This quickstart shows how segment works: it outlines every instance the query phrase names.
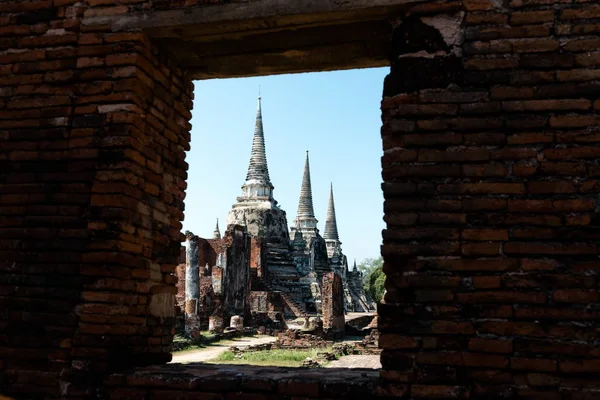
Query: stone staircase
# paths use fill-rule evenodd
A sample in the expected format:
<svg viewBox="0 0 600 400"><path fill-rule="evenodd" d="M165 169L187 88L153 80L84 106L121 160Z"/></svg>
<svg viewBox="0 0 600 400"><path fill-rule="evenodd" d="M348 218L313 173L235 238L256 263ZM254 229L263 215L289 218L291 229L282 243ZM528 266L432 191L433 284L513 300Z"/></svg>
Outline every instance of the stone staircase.
<svg viewBox="0 0 600 400"><path fill-rule="evenodd" d="M285 304L292 312L297 318L300 317L304 318L308 316L304 307L285 293L283 291L274 289L271 285L263 280L262 283L266 287L268 291L279 292L281 297Z"/></svg>

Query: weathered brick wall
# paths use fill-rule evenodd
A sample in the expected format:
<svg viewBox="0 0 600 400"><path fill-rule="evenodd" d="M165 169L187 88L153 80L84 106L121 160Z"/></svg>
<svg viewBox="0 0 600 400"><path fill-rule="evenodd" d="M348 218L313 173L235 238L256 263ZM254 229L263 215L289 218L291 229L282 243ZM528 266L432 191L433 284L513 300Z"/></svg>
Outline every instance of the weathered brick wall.
<svg viewBox="0 0 600 400"><path fill-rule="evenodd" d="M212 266L216 265L216 261L219 250L222 246L222 239L206 239L197 237L197 241L198 247L198 260L199 264L200 274L206 274L210 275L212 270ZM206 265L208 265L208 271L206 271Z"/></svg>
<svg viewBox="0 0 600 400"><path fill-rule="evenodd" d="M379 309L383 368L382 375L395 393L416 398L492 398L503 397L569 399L597 398L597 376L600 371L598 270L599 154L600 38L600 7L595 1L537 0L486 1L465 1L465 13L445 17L405 19L395 30L392 49L393 65L384 90L382 134L385 154L382 159L385 197L384 270L387 276L385 302Z"/></svg>
<svg viewBox="0 0 600 400"><path fill-rule="evenodd" d="M251 274L253 278L260 278L267 279L266 244L263 240L255 237L250 237L250 262Z"/></svg>
<svg viewBox="0 0 600 400"><path fill-rule="evenodd" d="M593 398L600 362L598 347L598 192L598 102L600 7L594 0L466 0L429 2L417 7L397 26L391 43L392 69L384 87L382 139L386 229L382 248L388 280L385 304L379 309L384 387L383 393L421 398L460 397ZM184 151L188 149L193 87L189 79L140 32L112 32L108 25L81 25L81 18L198 4L193 1L32 0L0 3L0 143L0 383L5 393L28 393L28 397L90 396L107 369L168 361L172 334L175 269L178 256L187 164ZM309 393L279 387L282 382L260 395L336 396L322 384ZM142 398L159 395L133 378L106 384L118 391L131 384ZM169 377L152 376L151 384L166 387L182 383ZM249 388L240 380L235 393L216 395L232 397ZM435 15L441 9L458 14Z"/></svg>
<svg viewBox="0 0 600 400"><path fill-rule="evenodd" d="M0 4L0 264L0 301L8 319L0 320L0 358L11 362L0 362L0 380L3 392L59 397L60 388L56 380L61 372L63 381L83 384L63 385L63 395L78 395L80 388L92 389L80 374L90 377L98 376L88 373L116 365L139 364L169 359L173 317L174 273L180 249L182 213L186 174L185 150L189 149L190 112L193 86L180 70L159 53L142 33L112 33L101 27L81 27L80 18L86 9L85 3L67 0L6 2Z"/></svg>
<svg viewBox="0 0 600 400"><path fill-rule="evenodd" d="M343 336L345 327L343 284L340 276L334 272L328 272L323 274L322 279L322 310L323 328L325 332L333 337L339 336Z"/></svg>
<svg viewBox="0 0 600 400"><path fill-rule="evenodd" d="M150 399L155 400L190 399L224 400L235 399L261 400L266 399L317 399L322 398L334 400L351 399L371 399L377 383L377 373L372 370L353 371L348 369L308 369L246 366L236 366L234 370L229 365L215 373L215 366L196 364L187 365L169 364L162 366L151 367L129 373L118 373L108 376L105 381L104 394L112 400Z"/></svg>

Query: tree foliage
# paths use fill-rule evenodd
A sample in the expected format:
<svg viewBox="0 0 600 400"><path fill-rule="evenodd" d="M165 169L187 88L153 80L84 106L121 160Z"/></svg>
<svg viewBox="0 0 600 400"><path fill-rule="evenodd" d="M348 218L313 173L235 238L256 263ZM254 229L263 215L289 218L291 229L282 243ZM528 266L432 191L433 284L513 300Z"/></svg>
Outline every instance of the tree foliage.
<svg viewBox="0 0 600 400"><path fill-rule="evenodd" d="M368 258L363 260L357 267L363 274L363 286L366 293L376 302L380 302L384 293L384 288L385 276L382 270L383 263L382 256L377 258Z"/></svg>

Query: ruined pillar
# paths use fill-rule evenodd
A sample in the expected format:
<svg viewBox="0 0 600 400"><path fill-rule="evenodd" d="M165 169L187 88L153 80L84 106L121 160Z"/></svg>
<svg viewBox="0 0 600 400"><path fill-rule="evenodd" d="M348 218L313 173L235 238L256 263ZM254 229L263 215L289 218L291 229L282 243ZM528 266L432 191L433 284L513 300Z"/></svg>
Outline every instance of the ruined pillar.
<svg viewBox="0 0 600 400"><path fill-rule="evenodd" d="M186 243L185 241L186 253L185 295L186 305L186 312L190 314L195 314L197 311L196 306L200 293L199 277L198 250L196 241L193 240L193 235L186 235Z"/></svg>
<svg viewBox="0 0 600 400"><path fill-rule="evenodd" d="M199 336L200 328L200 320L198 315L198 311L200 299L200 277L198 244L194 235L186 231L186 240L185 245L186 249L185 282L185 331L187 336L194 337Z"/></svg>
<svg viewBox="0 0 600 400"><path fill-rule="evenodd" d="M336 272L328 272L323 274L322 279L322 301L323 329L327 337L334 339L340 338L344 336L345 328L344 297L344 291L342 279Z"/></svg>
<svg viewBox="0 0 600 400"><path fill-rule="evenodd" d="M230 316L239 315L247 316L247 301L250 290L250 260L251 254L250 239L244 227L237 225L229 225L223 237L222 253L223 267L223 281L222 290L225 303L226 321Z"/></svg>
<svg viewBox="0 0 600 400"><path fill-rule="evenodd" d="M382 251L386 276L386 294L378 312L385 393L410 398L503 398L556 399L595 398L600 364L599 332L600 302L597 274L600 269L598 228L599 160L599 40L586 37L591 28L597 30L598 5L593 2L479 0L439 4L415 9L395 26L390 54L392 66L384 86L382 135L384 152L382 159L385 220Z"/></svg>

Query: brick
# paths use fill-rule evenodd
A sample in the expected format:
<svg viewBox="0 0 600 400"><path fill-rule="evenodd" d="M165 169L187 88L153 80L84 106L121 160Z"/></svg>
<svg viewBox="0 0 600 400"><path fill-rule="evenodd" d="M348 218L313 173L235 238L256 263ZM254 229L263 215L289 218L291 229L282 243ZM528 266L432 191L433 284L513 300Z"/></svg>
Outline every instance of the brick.
<svg viewBox="0 0 600 400"><path fill-rule="evenodd" d="M525 194L525 188L523 184L517 183L476 183L472 184L466 183L464 184L456 184L440 185L437 190L441 193L453 193L476 194Z"/></svg>
<svg viewBox="0 0 600 400"><path fill-rule="evenodd" d="M558 50L560 48L560 44L557 40L549 39L522 39L513 42L513 50L517 53L528 53L549 52Z"/></svg>
<svg viewBox="0 0 600 400"><path fill-rule="evenodd" d="M597 291L575 290L568 290L558 290L553 293L553 300L557 302L568 303L579 303L588 304L596 302L600 299L600 297Z"/></svg>
<svg viewBox="0 0 600 400"><path fill-rule="evenodd" d="M461 253L466 256L494 256L500 254L500 244L496 243L463 243L461 246Z"/></svg>
<svg viewBox="0 0 600 400"><path fill-rule="evenodd" d="M452 271L509 271L518 269L519 264L518 260L495 258L484 258L480 259L467 259L445 260L437 260L436 265L437 269Z"/></svg>
<svg viewBox="0 0 600 400"><path fill-rule="evenodd" d="M577 191L573 182L567 181L537 181L533 182L527 182L527 191L530 193L540 194L545 193L573 193Z"/></svg>
<svg viewBox="0 0 600 400"><path fill-rule="evenodd" d="M488 241L508 241L508 231L504 229L495 229L485 228L483 229L466 229L462 231L461 236L465 240Z"/></svg>
<svg viewBox="0 0 600 400"><path fill-rule="evenodd" d="M503 164L497 163L491 163L489 164L468 164L462 166L462 175L469 177L502 177L507 175L508 171L507 167Z"/></svg>
<svg viewBox="0 0 600 400"><path fill-rule="evenodd" d="M411 388L411 396L415 398L433 398L437 399L444 398L454 398L452 399L468 398L468 391L467 387L458 386L436 385L413 385Z"/></svg>
<svg viewBox="0 0 600 400"><path fill-rule="evenodd" d="M560 12L560 18L563 20L570 20L585 19L600 18L600 7L596 5L586 7L573 9L565 9Z"/></svg>
<svg viewBox="0 0 600 400"><path fill-rule="evenodd" d="M600 360L580 360L576 361L562 360L559 363L559 372L582 374L583 373L596 373L600 372Z"/></svg>
<svg viewBox="0 0 600 400"><path fill-rule="evenodd" d="M467 60L465 64L465 68L476 70L483 70L506 69L510 69L518 67L518 59L514 58L472 58Z"/></svg>
<svg viewBox="0 0 600 400"><path fill-rule="evenodd" d="M597 158L600 154L600 147L577 147L575 148L563 148L549 149L544 152L545 157L550 160L561 160L593 158Z"/></svg>
<svg viewBox="0 0 600 400"><path fill-rule="evenodd" d="M549 9L551 10L533 11L513 12L510 17L510 21L511 25L525 25L542 23L554 21L554 10Z"/></svg>
<svg viewBox="0 0 600 400"><path fill-rule="evenodd" d="M487 353L469 353L465 352L462 353L464 365L469 367L486 368L506 368L508 365L508 358L500 355L494 355Z"/></svg>
<svg viewBox="0 0 600 400"><path fill-rule="evenodd" d="M538 359L528 358L514 357L510 359L510 368L517 370L537 371L544 372L557 372L557 361L548 359Z"/></svg>
<svg viewBox="0 0 600 400"><path fill-rule="evenodd" d="M469 349L470 351L486 353L502 353L500 354L512 353L513 349L512 342L507 340L482 339L478 338L474 338L469 340Z"/></svg>
<svg viewBox="0 0 600 400"><path fill-rule="evenodd" d="M386 349L409 349L418 347L418 341L414 338L409 336L405 336L394 334L381 334L379 341L379 347Z"/></svg>
<svg viewBox="0 0 600 400"><path fill-rule="evenodd" d="M473 286L478 289L484 289L501 288L501 278L498 276L477 276L472 278Z"/></svg>
<svg viewBox="0 0 600 400"><path fill-rule="evenodd" d="M534 254L557 255L570 255L597 254L598 250L596 245L584 243L573 243L567 244L548 242L510 242L503 245L505 254Z"/></svg>
<svg viewBox="0 0 600 400"><path fill-rule="evenodd" d="M465 304L471 304L475 303L479 304L486 303L513 303L538 304L542 304L546 303L546 294L542 293L526 292L511 292L491 291L489 292L462 293L456 294L456 301Z"/></svg>
<svg viewBox="0 0 600 400"><path fill-rule="evenodd" d="M505 101L501 103L504 110L521 112L526 111L539 111L562 110L587 110L591 109L591 103L589 100L581 99L559 99L555 100L539 100Z"/></svg>

